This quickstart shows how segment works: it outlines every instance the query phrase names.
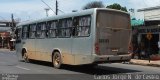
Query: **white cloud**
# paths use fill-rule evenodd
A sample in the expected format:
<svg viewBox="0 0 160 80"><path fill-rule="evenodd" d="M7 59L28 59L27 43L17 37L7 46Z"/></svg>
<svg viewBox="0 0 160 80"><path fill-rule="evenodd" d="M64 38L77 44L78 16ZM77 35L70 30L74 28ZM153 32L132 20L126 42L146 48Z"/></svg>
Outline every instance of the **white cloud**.
<svg viewBox="0 0 160 80"><path fill-rule="evenodd" d="M81 10L84 5L91 0L84 0L86 1L82 0L64 0L66 1L62 0L59 0L60 4L59 2L59 8L67 13L72 12L72 10Z"/></svg>
<svg viewBox="0 0 160 80"><path fill-rule="evenodd" d="M160 5L160 0L129 0L129 5L130 3L131 7L135 9L135 16L138 18L143 19L144 17L143 12L137 12L138 9L141 9L150 7L154 7Z"/></svg>
<svg viewBox="0 0 160 80"><path fill-rule="evenodd" d="M36 3L26 3L22 2L18 2L16 3L0 3L1 8L0 6L1 13L2 12L12 12L23 11L27 11L34 10L32 11L37 10L39 10L44 7L41 5L37 5L40 3L34 4Z"/></svg>
<svg viewBox="0 0 160 80"><path fill-rule="evenodd" d="M152 7L160 5L160 0L128 0L130 1L130 5L131 4L137 9L149 7Z"/></svg>
<svg viewBox="0 0 160 80"><path fill-rule="evenodd" d="M24 22L24 20L33 19L38 19L44 17L45 17L45 12L44 8L48 7L39 0L35 0L33 1L27 1L29 2L24 1L18 2L19 1L15 2L8 2L0 3L0 14L4 13L2 14L4 15L0 15L5 17L3 18L10 19L10 16L6 16L6 15L10 15L12 13L14 14L16 18L21 18ZM4 14L5 12L5 16Z"/></svg>
<svg viewBox="0 0 160 80"><path fill-rule="evenodd" d="M46 16L46 14L44 8L48 8L47 7L43 2L42 4L41 0L29 0L25 1L21 0L20 2L20 0L16 0L11 2L8 1L10 0L6 0L6 2L1 2L0 5L0 16L2 16L4 15L4 17L10 19L10 14L13 13L14 13L16 17L21 18L23 19L21 20L35 19L42 18ZM115 2L119 3L123 6L126 6L129 10L129 8L140 9L142 8L155 6L160 5L160 0L125 0L127 1L121 0L96 0L99 1L103 1L105 5L106 4L109 5L107 4L115 3ZM58 0L59 4L59 9L66 13L69 13L73 11L71 10L81 10L84 5L91 1L96 1L94 0ZM44 0L47 4L51 6L51 7L55 12L55 0ZM143 18L142 13L136 13L136 17L137 16L141 18ZM52 16L56 14L52 13L54 12L50 10L49 12L49 16ZM63 13L59 11L59 14L63 14ZM3 15L2 14L3 12Z"/></svg>
<svg viewBox="0 0 160 80"><path fill-rule="evenodd" d="M37 19L45 17L46 15L44 8L45 8L49 7L42 2L41 1L41 0L32 0L34 1L30 0L32 1L24 1L8 2L0 3L0 13L1 11L0 15L2 13L8 13L8 15L12 13L14 13L16 17L22 18L22 20L35 19ZM59 14L63 14L61 11L63 11L65 13L69 13L73 11L71 10L80 10L82 6L82 5L86 4L86 2L90 2L89 1L85 1L85 3L84 2L83 0L58 0L59 8L61 10L60 12L59 10ZM55 0L42 0L44 1L54 10L54 12L50 10L49 12L49 16L52 16L56 14L54 14L55 10ZM10 16L6 17L5 15L5 18L10 19Z"/></svg>

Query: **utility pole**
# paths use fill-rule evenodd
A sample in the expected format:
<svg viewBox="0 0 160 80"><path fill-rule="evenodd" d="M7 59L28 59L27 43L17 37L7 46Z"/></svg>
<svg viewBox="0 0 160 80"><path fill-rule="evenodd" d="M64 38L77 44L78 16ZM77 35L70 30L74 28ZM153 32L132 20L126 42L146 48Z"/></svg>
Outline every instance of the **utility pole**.
<svg viewBox="0 0 160 80"><path fill-rule="evenodd" d="M56 0L56 15L58 15L58 1Z"/></svg>
<svg viewBox="0 0 160 80"><path fill-rule="evenodd" d="M14 33L16 25L13 14L11 14L11 18L12 22L11 28L12 32L11 30L11 35L12 41L15 37L15 33ZM11 49L15 49L15 45L13 40L12 44L11 46L10 42L8 42L9 44L8 48L9 47Z"/></svg>
<svg viewBox="0 0 160 80"><path fill-rule="evenodd" d="M16 25L15 23L13 14L11 14L12 25L11 26L12 34L14 31L14 29Z"/></svg>

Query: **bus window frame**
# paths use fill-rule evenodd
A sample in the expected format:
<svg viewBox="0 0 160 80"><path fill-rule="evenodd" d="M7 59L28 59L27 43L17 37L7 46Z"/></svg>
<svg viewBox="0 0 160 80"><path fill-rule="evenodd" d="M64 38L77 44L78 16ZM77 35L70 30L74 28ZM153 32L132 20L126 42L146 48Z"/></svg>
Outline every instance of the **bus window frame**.
<svg viewBox="0 0 160 80"><path fill-rule="evenodd" d="M75 16L73 19L73 25L71 34L73 38L77 38L86 37L90 37L91 32L91 28L92 24L91 25L92 20L92 16L90 15L85 15L81 16ZM82 18L83 17L89 17L90 19L89 25L90 24L89 26L88 24L88 30L89 28L88 33L88 35L86 36L78 36L78 32L77 28L79 27L83 28L81 27L87 27L87 26L79 26L79 23L77 27L77 24L75 27L74 20L74 19L78 18L78 24L81 17ZM73 28L75 30L73 34ZM74 37L73 35L74 33Z"/></svg>
<svg viewBox="0 0 160 80"><path fill-rule="evenodd" d="M33 24L29 24L29 29L30 27L29 34L29 39L36 39L36 33L37 33L36 29L37 23L35 23ZM34 34L34 38L31 37L31 32L35 32ZM35 30L35 31L32 30L31 25L33 27L34 24Z"/></svg>
<svg viewBox="0 0 160 80"><path fill-rule="evenodd" d="M29 25L24 25L22 26L22 33L21 33L21 37L22 39L28 39L29 38ZM26 34L26 37L23 35ZM27 28L25 29L25 28ZM28 29L26 30L26 29ZM24 29L25 29L25 30Z"/></svg>
<svg viewBox="0 0 160 80"><path fill-rule="evenodd" d="M47 29L47 23L45 22L39 22L41 23L37 23L36 26L36 39L43 39L47 38L46 34L48 33L46 33ZM38 33L37 35L38 30L39 26L40 28L39 32L40 30L40 36L38 38ZM45 32L45 36L43 37L42 38L42 33ZM43 31L43 27L45 24L45 29Z"/></svg>
<svg viewBox="0 0 160 80"><path fill-rule="evenodd" d="M48 32L47 36L48 34L48 38L57 38L57 30L58 20L54 20L50 21L47 21L47 34ZM54 37L52 36L51 35L50 29L51 30L54 30L55 32L55 36ZM52 25L53 22L56 22L56 28L54 28L52 29L51 25Z"/></svg>
<svg viewBox="0 0 160 80"><path fill-rule="evenodd" d="M72 34L70 33L72 33L73 21L72 17L67 18L59 19L58 23L57 32L58 30L57 35L57 37L60 38L71 38ZM61 30L65 30L65 33L67 29L68 30L70 31L68 32L69 34L69 36L64 35L66 36L59 36L59 31ZM60 28L60 21L62 21L65 20L65 26L64 28L62 25L62 23ZM68 26L67 23L67 21L70 21L71 19L72 24L71 22L71 26ZM67 28L66 26L67 25ZM67 34L67 35L68 35L68 34Z"/></svg>

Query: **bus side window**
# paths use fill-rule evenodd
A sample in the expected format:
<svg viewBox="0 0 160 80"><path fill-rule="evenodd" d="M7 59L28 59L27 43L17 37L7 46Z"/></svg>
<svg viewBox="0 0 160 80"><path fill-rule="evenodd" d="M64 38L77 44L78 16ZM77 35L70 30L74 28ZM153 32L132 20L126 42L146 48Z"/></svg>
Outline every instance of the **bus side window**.
<svg viewBox="0 0 160 80"><path fill-rule="evenodd" d="M41 36L41 23L38 23L36 26L36 38L40 38Z"/></svg>
<svg viewBox="0 0 160 80"><path fill-rule="evenodd" d="M73 21L72 34L72 36L77 36L78 32L77 34L77 26L79 26L79 18L77 17L76 16L73 20Z"/></svg>
<svg viewBox="0 0 160 80"><path fill-rule="evenodd" d="M22 32L22 37L23 39L27 39L29 37L28 33L29 35L29 25L25 25L24 27L23 25Z"/></svg>
<svg viewBox="0 0 160 80"><path fill-rule="evenodd" d="M90 32L89 28L90 30L91 18L90 16L83 16L79 18L79 26L77 27L78 31L76 32L78 32L78 36L81 37L89 36Z"/></svg>
<svg viewBox="0 0 160 80"><path fill-rule="evenodd" d="M30 27L29 36L30 39L34 39L36 36L35 37L36 33L36 24L32 24L28 27Z"/></svg>
<svg viewBox="0 0 160 80"><path fill-rule="evenodd" d="M71 35L72 30L70 29L73 27L72 24L72 18L68 18L70 19L67 19L66 24L66 37L70 37Z"/></svg>
<svg viewBox="0 0 160 80"><path fill-rule="evenodd" d="M41 38L46 38L46 34L47 28L46 23L43 23L41 29L42 30L41 35L42 33Z"/></svg>
<svg viewBox="0 0 160 80"><path fill-rule="evenodd" d="M46 23L44 22L43 23L39 23L37 24L37 28L36 37L38 38L42 38L40 39L45 38L46 38L46 30L47 32Z"/></svg>
<svg viewBox="0 0 160 80"><path fill-rule="evenodd" d="M72 35L71 34L72 20L72 18L65 18L67 19L63 19L59 20L58 31L58 36L64 38L68 38Z"/></svg>
<svg viewBox="0 0 160 80"><path fill-rule="evenodd" d="M90 31L91 21L91 16L88 15L86 16L75 17L73 20L73 25L72 32L72 36L85 37L90 35Z"/></svg>
<svg viewBox="0 0 160 80"><path fill-rule="evenodd" d="M51 38L55 38L57 35L57 29L58 21L52 21L48 23L49 31L49 37Z"/></svg>
<svg viewBox="0 0 160 80"><path fill-rule="evenodd" d="M46 38L50 37L49 36L50 23L51 22L47 22L46 25Z"/></svg>

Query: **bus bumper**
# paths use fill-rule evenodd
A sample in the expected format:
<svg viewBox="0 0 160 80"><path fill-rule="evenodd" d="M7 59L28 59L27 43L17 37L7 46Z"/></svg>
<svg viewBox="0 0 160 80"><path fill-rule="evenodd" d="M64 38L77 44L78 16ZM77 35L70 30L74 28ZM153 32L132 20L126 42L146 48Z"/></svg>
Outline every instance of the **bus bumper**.
<svg viewBox="0 0 160 80"><path fill-rule="evenodd" d="M107 55L103 56L105 55L101 56L95 56L94 58L94 62L92 63L109 63L107 62L114 63L123 62L127 61L127 62L131 60L131 55L130 54L128 55Z"/></svg>

